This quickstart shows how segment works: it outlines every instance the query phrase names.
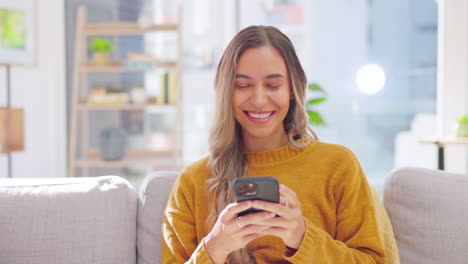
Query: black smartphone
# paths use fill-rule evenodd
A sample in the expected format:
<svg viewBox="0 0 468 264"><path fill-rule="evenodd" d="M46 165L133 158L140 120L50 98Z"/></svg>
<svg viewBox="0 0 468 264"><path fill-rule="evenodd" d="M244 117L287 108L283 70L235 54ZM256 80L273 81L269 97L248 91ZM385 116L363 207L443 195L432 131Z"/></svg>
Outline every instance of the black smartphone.
<svg viewBox="0 0 468 264"><path fill-rule="evenodd" d="M248 200L261 200L275 203L279 203L279 186L278 179L274 177L249 177L247 178L236 178L233 182L234 191L235 197L237 202ZM254 212L263 211L255 208L250 208L242 212L238 213L238 216L242 216Z"/></svg>

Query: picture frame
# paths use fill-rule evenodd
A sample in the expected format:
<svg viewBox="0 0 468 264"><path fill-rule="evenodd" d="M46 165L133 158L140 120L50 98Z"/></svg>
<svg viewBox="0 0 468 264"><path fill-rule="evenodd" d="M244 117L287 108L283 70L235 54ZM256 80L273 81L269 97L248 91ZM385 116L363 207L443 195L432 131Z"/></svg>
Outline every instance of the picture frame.
<svg viewBox="0 0 468 264"><path fill-rule="evenodd" d="M36 0L0 0L0 64L19 65L31 66L35 64L36 58Z"/></svg>

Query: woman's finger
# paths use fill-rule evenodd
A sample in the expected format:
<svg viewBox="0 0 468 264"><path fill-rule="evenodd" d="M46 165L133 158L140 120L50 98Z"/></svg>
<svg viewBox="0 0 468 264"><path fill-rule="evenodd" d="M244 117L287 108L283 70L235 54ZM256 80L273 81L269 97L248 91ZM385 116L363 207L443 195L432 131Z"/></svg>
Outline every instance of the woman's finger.
<svg viewBox="0 0 468 264"><path fill-rule="evenodd" d="M283 198L284 204L286 207L295 208L300 207L300 203L297 196L295 192L288 188L286 185L280 184L279 189L280 194ZM281 196L280 199L281 201Z"/></svg>
<svg viewBox="0 0 468 264"><path fill-rule="evenodd" d="M280 204L286 207L290 207L291 203L289 200L289 198L284 195L280 195L280 197L279 204Z"/></svg>
<svg viewBox="0 0 468 264"><path fill-rule="evenodd" d="M266 229L271 228L271 226L253 225L249 225L239 229L239 231L237 233L238 236L243 237L249 234L255 233L259 233Z"/></svg>
<svg viewBox="0 0 468 264"><path fill-rule="evenodd" d="M280 227L271 227L267 228L258 232L261 236L265 236L268 235L280 237L280 238L285 236L288 231L286 228Z"/></svg>
<svg viewBox="0 0 468 264"><path fill-rule="evenodd" d="M290 209L280 204L276 203L267 202L259 200L255 200L253 201L252 202L252 207L258 209L268 211L277 214L277 215L282 216L287 215L288 209Z"/></svg>
<svg viewBox="0 0 468 264"><path fill-rule="evenodd" d="M237 218L237 214L250 208L252 208L252 201L248 200L246 201L236 203L232 203L226 206L226 207L223 214L222 219L223 222L228 222L236 218Z"/></svg>
<svg viewBox="0 0 468 264"><path fill-rule="evenodd" d="M264 226L275 227L288 228L290 222L291 221L283 217L274 217L272 218L266 219L262 221L257 223L257 225Z"/></svg>
<svg viewBox="0 0 468 264"><path fill-rule="evenodd" d="M261 211L263 212L258 212L252 213L242 216L237 217L235 220L237 225L242 227L247 226L252 224L256 224L265 220L277 216L274 213L266 211Z"/></svg>

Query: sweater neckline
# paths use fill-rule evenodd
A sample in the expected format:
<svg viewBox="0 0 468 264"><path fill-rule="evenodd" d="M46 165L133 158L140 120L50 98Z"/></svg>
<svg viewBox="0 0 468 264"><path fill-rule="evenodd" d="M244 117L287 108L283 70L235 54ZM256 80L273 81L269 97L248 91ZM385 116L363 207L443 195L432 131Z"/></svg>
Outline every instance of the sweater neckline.
<svg viewBox="0 0 468 264"><path fill-rule="evenodd" d="M265 164L283 161L293 158L297 156L303 152L311 146L315 140L310 140L304 147L300 148L294 148L289 145L287 145L271 150L259 152L246 152L245 154L249 165L256 165Z"/></svg>

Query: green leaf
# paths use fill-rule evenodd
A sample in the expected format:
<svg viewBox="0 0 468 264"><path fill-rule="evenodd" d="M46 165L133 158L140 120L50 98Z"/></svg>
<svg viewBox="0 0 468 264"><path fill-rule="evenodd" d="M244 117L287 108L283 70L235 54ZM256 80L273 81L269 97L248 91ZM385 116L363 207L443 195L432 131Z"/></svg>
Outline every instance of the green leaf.
<svg viewBox="0 0 468 264"><path fill-rule="evenodd" d="M312 91L319 91L323 93L325 93L325 91L321 88L319 84L315 83L312 83L308 85L308 89Z"/></svg>
<svg viewBox="0 0 468 264"><path fill-rule="evenodd" d="M307 101L307 105L313 105L318 104L322 102L326 101L326 98L324 97L320 98L317 98L311 99Z"/></svg>
<svg viewBox="0 0 468 264"><path fill-rule="evenodd" d="M317 125L326 125L326 124L319 112L313 111L308 110L309 119L309 123Z"/></svg>
<svg viewBox="0 0 468 264"><path fill-rule="evenodd" d="M468 123L468 117L465 113L465 115L460 116L458 120L460 124Z"/></svg>

